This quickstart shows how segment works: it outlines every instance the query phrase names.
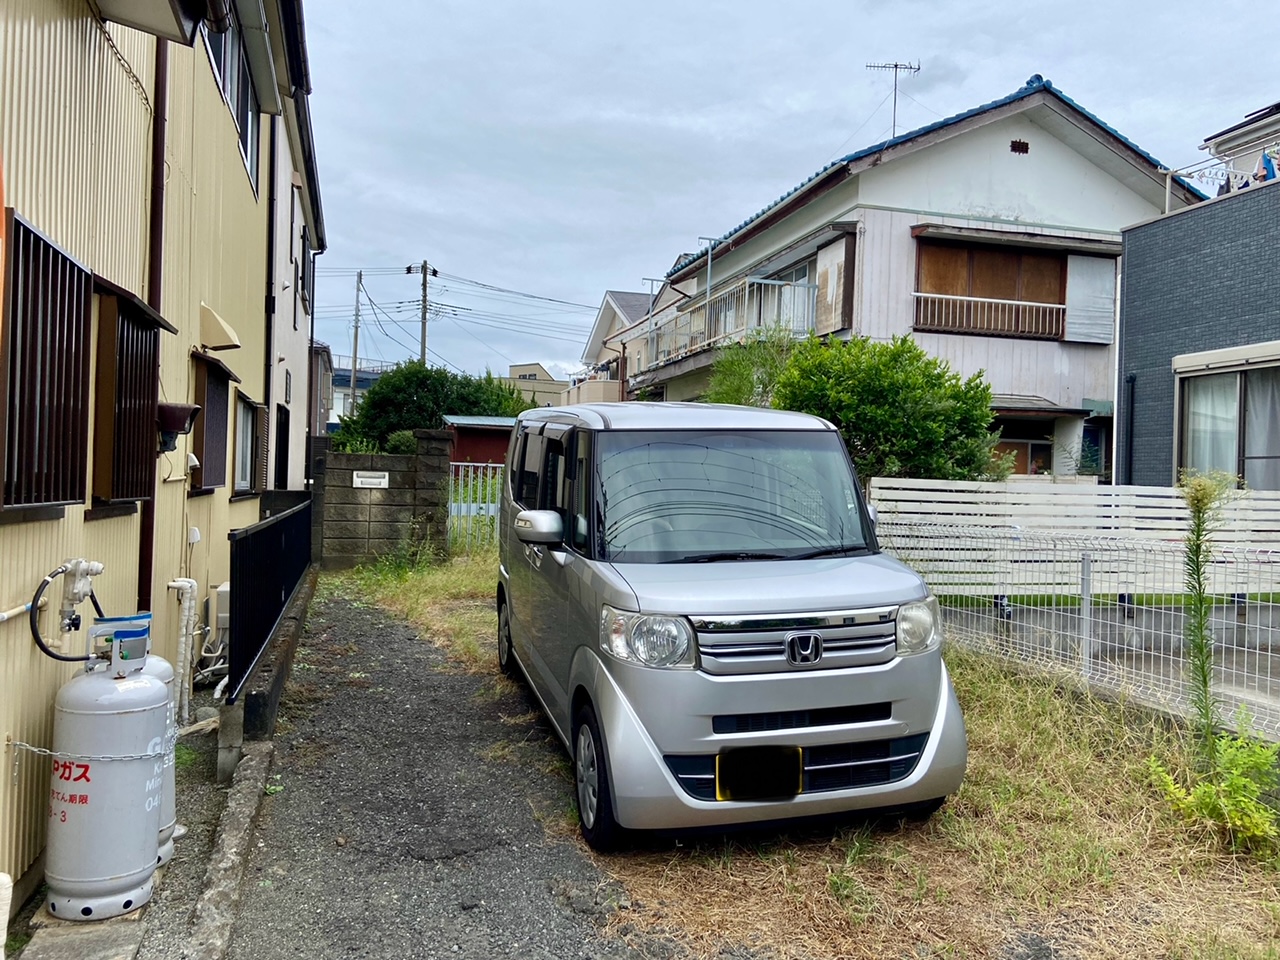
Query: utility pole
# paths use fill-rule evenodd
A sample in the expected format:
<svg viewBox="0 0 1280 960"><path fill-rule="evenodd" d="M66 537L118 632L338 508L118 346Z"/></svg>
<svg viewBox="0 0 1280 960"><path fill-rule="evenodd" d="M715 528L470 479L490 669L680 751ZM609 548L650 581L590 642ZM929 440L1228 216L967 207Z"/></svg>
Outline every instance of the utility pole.
<svg viewBox="0 0 1280 960"><path fill-rule="evenodd" d="M422 280L420 360L425 366L427 362L427 342L428 334L427 329L428 307L428 281L429 273L428 264L425 259L421 264Z"/></svg>
<svg viewBox="0 0 1280 960"><path fill-rule="evenodd" d="M920 63L914 63L888 62L890 63L866 63L866 68L870 70L892 70L894 75L892 125L892 136L896 138L896 112L899 72L915 74L920 71Z"/></svg>
<svg viewBox="0 0 1280 960"><path fill-rule="evenodd" d="M358 346L360 323L360 299L362 287L362 271L357 271L356 282L356 291L354 317L353 350L350 382L351 398L351 407L350 414L355 414L357 391Z"/></svg>
<svg viewBox="0 0 1280 960"><path fill-rule="evenodd" d="M422 273L421 320L420 349L420 360L423 364L427 364L427 328L429 304L428 299L428 279L430 275L438 275L438 270L429 266L428 261L424 260L419 264L411 264L405 268L405 274Z"/></svg>

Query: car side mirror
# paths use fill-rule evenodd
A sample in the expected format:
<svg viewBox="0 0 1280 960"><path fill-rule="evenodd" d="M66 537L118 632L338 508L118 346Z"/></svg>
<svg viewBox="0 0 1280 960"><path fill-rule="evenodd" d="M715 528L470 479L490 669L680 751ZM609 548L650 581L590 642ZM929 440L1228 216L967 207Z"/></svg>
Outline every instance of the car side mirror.
<svg viewBox="0 0 1280 960"><path fill-rule="evenodd" d="M868 514L874 529L877 525L878 521L878 512L876 507L872 504L868 502L867 507Z"/></svg>
<svg viewBox="0 0 1280 960"><path fill-rule="evenodd" d="M557 512L550 510L522 510L514 520L514 531L518 539L524 543L558 545L564 541L564 527L562 518Z"/></svg>

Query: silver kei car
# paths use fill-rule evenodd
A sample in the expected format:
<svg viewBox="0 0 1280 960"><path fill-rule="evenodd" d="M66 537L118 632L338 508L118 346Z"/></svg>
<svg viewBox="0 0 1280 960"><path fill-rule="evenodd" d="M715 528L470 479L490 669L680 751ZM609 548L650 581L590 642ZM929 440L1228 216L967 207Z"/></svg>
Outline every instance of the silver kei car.
<svg viewBox="0 0 1280 960"><path fill-rule="evenodd" d="M500 515L499 663L508 674L523 673L573 759L583 836L597 850L614 847L627 829L679 830L881 808L928 814L961 785L968 748L962 715L940 653L942 630L939 607L918 575L879 550L871 517L840 436L828 421L800 414L707 404L619 403L535 409L520 415L508 451Z"/></svg>

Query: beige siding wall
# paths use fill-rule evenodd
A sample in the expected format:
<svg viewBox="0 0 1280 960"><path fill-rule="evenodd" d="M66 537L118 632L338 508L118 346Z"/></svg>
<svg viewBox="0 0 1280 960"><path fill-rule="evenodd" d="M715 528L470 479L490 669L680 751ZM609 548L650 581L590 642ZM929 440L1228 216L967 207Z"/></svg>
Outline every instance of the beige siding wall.
<svg viewBox="0 0 1280 960"><path fill-rule="evenodd" d="M146 292L152 107L156 40L131 29L98 23L85 0L4 0L0 5L0 145L7 203L80 263L141 296ZM240 155L236 126L218 88L202 41L190 49L170 44L167 163L162 314L182 332L161 335L161 401L193 402L191 349L198 344L200 303L206 302L237 329L243 348L219 355L242 379L241 389L255 400L265 400L264 378L267 160L264 145L260 163L263 199L259 201ZM257 521L257 499L229 502L234 457L228 456L228 486L208 496L187 498L186 437L176 452L158 458L153 602L156 652L172 660L177 655L177 605L168 580L189 575L201 582L201 597L229 576L228 530ZM94 587L108 613L132 612L136 604L140 516L84 521L86 505L74 505L61 520L0 524L0 610L28 601L41 577L68 557L88 557L106 564ZM0 738L47 746L52 735L52 699L75 668L48 660L35 648L23 617L0 623ZM2 756L7 775L0 777L0 870L20 877L37 858L44 843L48 764L22 754L16 781L9 774L14 755L10 746ZM55 637L59 584L54 584L42 631ZM198 527L201 542L188 549L187 529ZM83 634L70 636L67 649L79 652ZM305 398L305 376L294 380Z"/></svg>

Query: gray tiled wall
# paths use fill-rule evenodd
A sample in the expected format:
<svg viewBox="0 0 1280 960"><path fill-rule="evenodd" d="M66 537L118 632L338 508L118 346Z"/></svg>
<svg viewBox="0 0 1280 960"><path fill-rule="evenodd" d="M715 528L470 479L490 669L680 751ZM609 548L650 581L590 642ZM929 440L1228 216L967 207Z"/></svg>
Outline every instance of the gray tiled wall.
<svg viewBox="0 0 1280 960"><path fill-rule="evenodd" d="M1170 363L1175 355L1280 339L1280 181L1257 187L1124 232L1119 373L1117 386L1118 480L1137 484L1168 485L1174 481L1174 379ZM1132 476L1125 475L1128 424L1126 375L1134 374Z"/></svg>

